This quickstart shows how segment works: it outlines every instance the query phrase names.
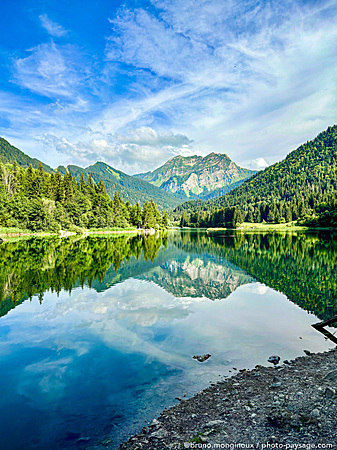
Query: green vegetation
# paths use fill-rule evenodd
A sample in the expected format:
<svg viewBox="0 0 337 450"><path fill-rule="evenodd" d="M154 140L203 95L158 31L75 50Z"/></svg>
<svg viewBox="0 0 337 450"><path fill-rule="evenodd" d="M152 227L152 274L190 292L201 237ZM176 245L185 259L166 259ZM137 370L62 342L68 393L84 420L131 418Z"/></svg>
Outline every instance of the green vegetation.
<svg viewBox="0 0 337 450"><path fill-rule="evenodd" d="M160 210L172 208L182 202L170 194L147 182L128 175L111 167L103 162L98 162L93 165L86 168L85 169L77 166L59 167L58 170L64 176L68 169L79 183L82 173L87 183L89 175L97 185L100 181L104 183L106 189L111 198L117 190L124 202L128 201L133 204L139 202L141 206L145 203L144 193L146 193L146 198L152 198ZM33 168L38 169L40 163L44 171L48 173L53 173L57 172L47 165L34 158L30 157L4 139L0 137L0 163L4 164L12 164L15 162L19 167L28 168L30 164Z"/></svg>
<svg viewBox="0 0 337 450"><path fill-rule="evenodd" d="M26 169L19 167L14 161L13 165L0 163L0 227L11 227L33 231L57 231L64 229L71 231L82 231L82 229L93 228L98 229L116 227L125 229L129 227L144 228L166 228L168 224L166 212L160 213L154 201L144 201L143 210L138 202L133 206L128 202L124 203L116 190L111 200L102 181L95 183L89 174L86 183L82 174L78 184L69 170L62 176L60 172L52 173L45 172L41 163L36 171L31 165Z"/></svg>
<svg viewBox="0 0 337 450"><path fill-rule="evenodd" d="M199 211L195 212L191 212L189 216L184 210L179 223L180 227L205 228L209 227L224 228L235 228L242 223L242 217L241 213L239 209L235 207L225 208L216 210L205 214Z"/></svg>
<svg viewBox="0 0 337 450"><path fill-rule="evenodd" d="M223 196L206 202L197 201L184 203L175 209L173 216L176 221L180 221L184 214L184 222L193 227L196 214L198 218L197 222L203 226L222 226L214 223L214 212L236 207L241 216L242 221L258 223L286 223L297 220L300 225L317 226L337 226L337 126L335 125L320 134L313 140L304 144L292 152L282 161L273 165L258 173L240 186Z"/></svg>
<svg viewBox="0 0 337 450"><path fill-rule="evenodd" d="M205 157L199 156L194 156L188 157L178 156L173 158L154 171L136 175L136 177L149 182L167 192L171 193L178 198L183 200L188 198L191 199L201 198L205 200L214 197L225 194L241 184L245 180L251 177L256 172L238 166L225 154L221 154L211 153Z"/></svg>
<svg viewBox="0 0 337 450"><path fill-rule="evenodd" d="M129 175L117 170L102 162L98 162L93 165L86 168L82 168L74 165L71 165L66 168L61 166L58 169L61 174L65 174L67 170L71 172L78 182L80 181L82 174L87 182L89 175L97 185L100 181L104 183L108 194L112 198L117 190L122 198L126 203L128 201L133 204L137 202L143 205L146 198L152 198L160 210L173 208L182 202L172 195L147 182Z"/></svg>
<svg viewBox="0 0 337 450"><path fill-rule="evenodd" d="M41 163L44 171L50 173L54 172L52 168L45 164L40 162L38 159L30 157L24 153L20 150L13 146L6 140L0 137L0 163L5 164L9 163L12 164L15 162L20 166L24 168L28 168L31 164L33 168L37 169Z"/></svg>

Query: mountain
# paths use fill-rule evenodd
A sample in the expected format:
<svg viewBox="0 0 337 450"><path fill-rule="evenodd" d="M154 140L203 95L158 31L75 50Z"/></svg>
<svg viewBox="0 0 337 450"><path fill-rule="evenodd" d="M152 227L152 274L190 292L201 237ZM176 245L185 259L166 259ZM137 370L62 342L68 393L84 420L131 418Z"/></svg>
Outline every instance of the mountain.
<svg viewBox="0 0 337 450"><path fill-rule="evenodd" d="M172 195L147 182L128 175L111 167L103 162L98 162L93 165L85 168L73 165L67 166L78 182L82 173L87 180L89 172L96 184L101 180L105 184L108 194L113 197L115 190L119 192L123 200L135 204L138 200L142 205L145 200L153 199L160 209L166 209L173 208L182 202ZM30 165L34 168L38 169L40 162L38 159L30 157L4 139L0 137L0 163L6 164L16 161L19 166L26 168ZM44 172L53 173L54 171L51 167L41 162ZM67 169L63 166L59 166L60 173L64 175Z"/></svg>
<svg viewBox="0 0 337 450"><path fill-rule="evenodd" d="M205 157L199 156L194 156L188 157L178 156L173 158L154 171L135 175L135 177L149 182L165 191L173 194L177 197L182 199L186 198L195 199L200 198L207 199L222 195L236 187L257 172L237 166L226 154L212 153Z"/></svg>
<svg viewBox="0 0 337 450"><path fill-rule="evenodd" d="M26 168L31 164L33 168L37 169L40 163L38 159L30 157L24 153L20 150L13 146L6 140L0 137L0 162L4 164L8 163L12 164L15 160L19 166ZM49 166L43 163L41 163L44 170L49 173L53 173L53 169Z"/></svg>
<svg viewBox="0 0 337 450"><path fill-rule="evenodd" d="M66 170L69 169L78 182L83 172L85 180L87 180L89 173L96 184L101 180L104 184L109 195L113 197L115 191L118 191L124 201L129 201L132 205L138 201L143 204L145 200L153 199L160 209L166 209L173 208L182 202L172 195L145 181L126 174L113 168L104 162L96 162L96 163L86 168L82 168L78 166L72 165L67 166L67 169L62 166L57 167L61 174L65 174Z"/></svg>
<svg viewBox="0 0 337 450"><path fill-rule="evenodd" d="M290 221L309 216L316 213L320 213L325 204L336 208L337 195L337 126L334 125L318 135L315 139L307 142L288 154L285 159L268 167L255 175L235 189L223 196L204 202L197 201L184 203L176 208L176 213L184 211L195 212L202 211L207 212L222 208L239 207L243 215L242 219L251 222L260 222L264 220L268 222Z"/></svg>

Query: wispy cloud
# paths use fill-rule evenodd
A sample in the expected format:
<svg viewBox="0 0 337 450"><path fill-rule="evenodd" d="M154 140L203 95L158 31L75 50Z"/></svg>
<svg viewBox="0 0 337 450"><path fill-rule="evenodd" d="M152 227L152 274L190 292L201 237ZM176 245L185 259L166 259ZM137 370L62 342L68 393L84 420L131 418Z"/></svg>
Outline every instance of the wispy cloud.
<svg viewBox="0 0 337 450"><path fill-rule="evenodd" d="M39 17L42 27L45 28L50 35L56 37L60 37L65 35L69 32L66 30L60 25L54 22L50 19L48 17L45 13L39 16Z"/></svg>
<svg viewBox="0 0 337 450"><path fill-rule="evenodd" d="M186 146L192 143L192 142L188 137L181 134L165 133L159 134L153 129L149 127L142 127L131 131L128 136L117 134L117 138L119 142L125 143L136 144L142 146L159 147L168 146L177 147Z"/></svg>
<svg viewBox="0 0 337 450"><path fill-rule="evenodd" d="M129 136L114 135L88 131L75 144L69 141L65 138L60 138L53 134L44 135L38 143L43 145L46 150L52 148L62 155L66 155L70 162L84 166L89 165L98 161L103 161L117 168L121 168L128 173L134 174L147 171L149 166L149 161L152 161L155 167L164 163L169 159L180 154L188 156L194 154L194 150L188 145L191 143L186 136L169 134L160 135L150 128L140 130L133 130Z"/></svg>
<svg viewBox="0 0 337 450"><path fill-rule="evenodd" d="M14 61L16 71L14 77L14 81L21 86L26 88L35 93L52 98L59 97L71 97L74 93L74 89L80 82L80 74L76 68L74 62L74 48L68 45L61 47L52 42L43 44L29 50L30 55L25 58L19 58Z"/></svg>
<svg viewBox="0 0 337 450"><path fill-rule="evenodd" d="M44 100L23 102L21 98L12 112L5 106L14 133L16 119L22 134L34 137L36 145L43 149L47 144L62 162L90 163L97 159L102 159L122 170L131 172L150 170L179 152L205 154L213 151L226 153L239 164L261 167L281 159L290 151L336 121L337 105L337 67L335 63L337 0L325 0L318 2L297 1L193 0L150 0L151 6L145 0L132 7L128 1L110 17L111 33L100 53L89 55L74 44L58 45L54 42L42 43L29 50L29 55L15 59L13 81L28 92L43 96ZM56 32L70 40L72 34L50 21L47 16L41 16L49 28L49 35Z"/></svg>

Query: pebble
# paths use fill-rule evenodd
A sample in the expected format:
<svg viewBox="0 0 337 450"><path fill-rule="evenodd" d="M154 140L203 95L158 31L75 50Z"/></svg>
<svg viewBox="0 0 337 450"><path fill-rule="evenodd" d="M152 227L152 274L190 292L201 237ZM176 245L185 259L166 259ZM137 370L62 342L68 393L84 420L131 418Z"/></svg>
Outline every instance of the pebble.
<svg viewBox="0 0 337 450"><path fill-rule="evenodd" d="M312 409L311 415L314 417L318 417L320 414L319 410L316 408L313 410Z"/></svg>
<svg viewBox="0 0 337 450"><path fill-rule="evenodd" d="M324 380L332 381L336 381L337 383L337 370L332 370L334 371L330 371L326 376L325 374Z"/></svg>
<svg viewBox="0 0 337 450"><path fill-rule="evenodd" d="M329 387L327 387L325 391L325 397L328 398L332 398L336 395L336 391L333 389Z"/></svg>

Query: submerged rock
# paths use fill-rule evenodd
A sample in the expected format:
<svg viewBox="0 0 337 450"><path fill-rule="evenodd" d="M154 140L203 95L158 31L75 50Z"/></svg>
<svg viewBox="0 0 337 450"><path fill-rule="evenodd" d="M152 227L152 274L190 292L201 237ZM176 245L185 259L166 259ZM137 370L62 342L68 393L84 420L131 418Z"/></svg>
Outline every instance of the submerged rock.
<svg viewBox="0 0 337 450"><path fill-rule="evenodd" d="M195 355L194 354L193 359L197 359L199 362L203 362L210 358L212 356L209 354L206 354L202 355Z"/></svg>

